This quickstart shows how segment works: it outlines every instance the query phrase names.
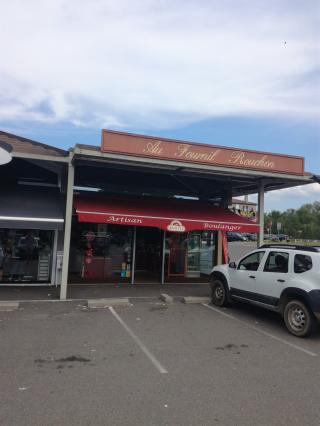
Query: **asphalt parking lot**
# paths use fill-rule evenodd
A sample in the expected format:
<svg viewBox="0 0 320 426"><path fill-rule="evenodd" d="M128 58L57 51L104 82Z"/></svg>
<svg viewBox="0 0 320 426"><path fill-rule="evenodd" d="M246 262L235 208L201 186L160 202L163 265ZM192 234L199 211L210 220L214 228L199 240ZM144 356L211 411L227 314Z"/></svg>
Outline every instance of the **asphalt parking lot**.
<svg viewBox="0 0 320 426"><path fill-rule="evenodd" d="M155 299L144 300L136 298L130 307L89 310L86 305L73 302L24 303L18 311L0 313L0 337L1 341L0 362L0 424L8 426L27 425L194 425L302 425L320 425L319 397L320 333L308 339L298 339L288 334L277 315L242 305L234 305L225 311L208 305L186 305L179 302L166 305Z"/></svg>

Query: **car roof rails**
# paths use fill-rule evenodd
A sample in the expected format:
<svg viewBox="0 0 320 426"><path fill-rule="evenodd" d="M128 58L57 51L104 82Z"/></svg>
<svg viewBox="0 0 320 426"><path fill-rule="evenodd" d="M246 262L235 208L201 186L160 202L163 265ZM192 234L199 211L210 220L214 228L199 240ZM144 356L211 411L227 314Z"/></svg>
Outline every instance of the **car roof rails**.
<svg viewBox="0 0 320 426"><path fill-rule="evenodd" d="M318 246L307 246L297 245L279 244L265 244L259 247L260 248L277 248L293 250L297 250L311 252L320 252L320 247Z"/></svg>

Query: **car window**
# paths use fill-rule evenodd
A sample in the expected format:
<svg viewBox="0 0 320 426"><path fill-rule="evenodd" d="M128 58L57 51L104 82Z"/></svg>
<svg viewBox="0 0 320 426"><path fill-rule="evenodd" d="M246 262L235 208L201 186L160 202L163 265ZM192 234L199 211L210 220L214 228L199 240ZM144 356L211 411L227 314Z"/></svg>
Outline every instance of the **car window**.
<svg viewBox="0 0 320 426"><path fill-rule="evenodd" d="M272 251L269 255L265 264L264 271L267 272L288 273L289 253Z"/></svg>
<svg viewBox="0 0 320 426"><path fill-rule="evenodd" d="M239 270L243 270L256 271L258 270L260 263L263 257L265 252L264 251L260 251L251 254L245 258L239 263L238 268Z"/></svg>
<svg viewBox="0 0 320 426"><path fill-rule="evenodd" d="M294 272L297 273L302 273L311 270L313 265L311 256L306 255L302 254L296 254L294 260Z"/></svg>

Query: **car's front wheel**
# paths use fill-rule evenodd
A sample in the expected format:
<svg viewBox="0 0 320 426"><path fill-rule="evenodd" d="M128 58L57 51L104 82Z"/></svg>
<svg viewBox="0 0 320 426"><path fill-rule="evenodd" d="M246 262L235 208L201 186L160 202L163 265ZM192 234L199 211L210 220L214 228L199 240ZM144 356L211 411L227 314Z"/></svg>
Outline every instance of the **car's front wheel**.
<svg viewBox="0 0 320 426"><path fill-rule="evenodd" d="M213 279L213 280L211 284L211 291L212 289L211 297L212 303L217 306L223 307L227 305L228 303L228 291L225 284L219 279Z"/></svg>
<svg viewBox="0 0 320 426"><path fill-rule="evenodd" d="M306 337L311 333L314 326L315 321L313 315L310 311L308 307L302 301L298 300L291 300L285 305L284 312L284 321L287 328L290 333L298 337Z"/></svg>

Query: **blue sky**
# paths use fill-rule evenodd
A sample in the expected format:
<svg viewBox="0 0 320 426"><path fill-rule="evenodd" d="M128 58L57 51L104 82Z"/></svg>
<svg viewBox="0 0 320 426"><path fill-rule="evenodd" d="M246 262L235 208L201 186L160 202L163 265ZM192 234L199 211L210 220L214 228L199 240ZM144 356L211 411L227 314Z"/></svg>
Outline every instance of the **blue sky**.
<svg viewBox="0 0 320 426"><path fill-rule="evenodd" d="M3 18L0 30L0 129L58 146L67 148L77 143L99 144L101 128L106 128L208 143L305 156L307 170L320 174L320 45L319 41L320 5L317 0L288 0L261 2L250 0L201 1L189 0L141 0L137 3L126 0L93 0L89 2L82 0L13 0L0 3L0 13ZM320 184L267 195L266 209L297 207L303 203L320 200Z"/></svg>

